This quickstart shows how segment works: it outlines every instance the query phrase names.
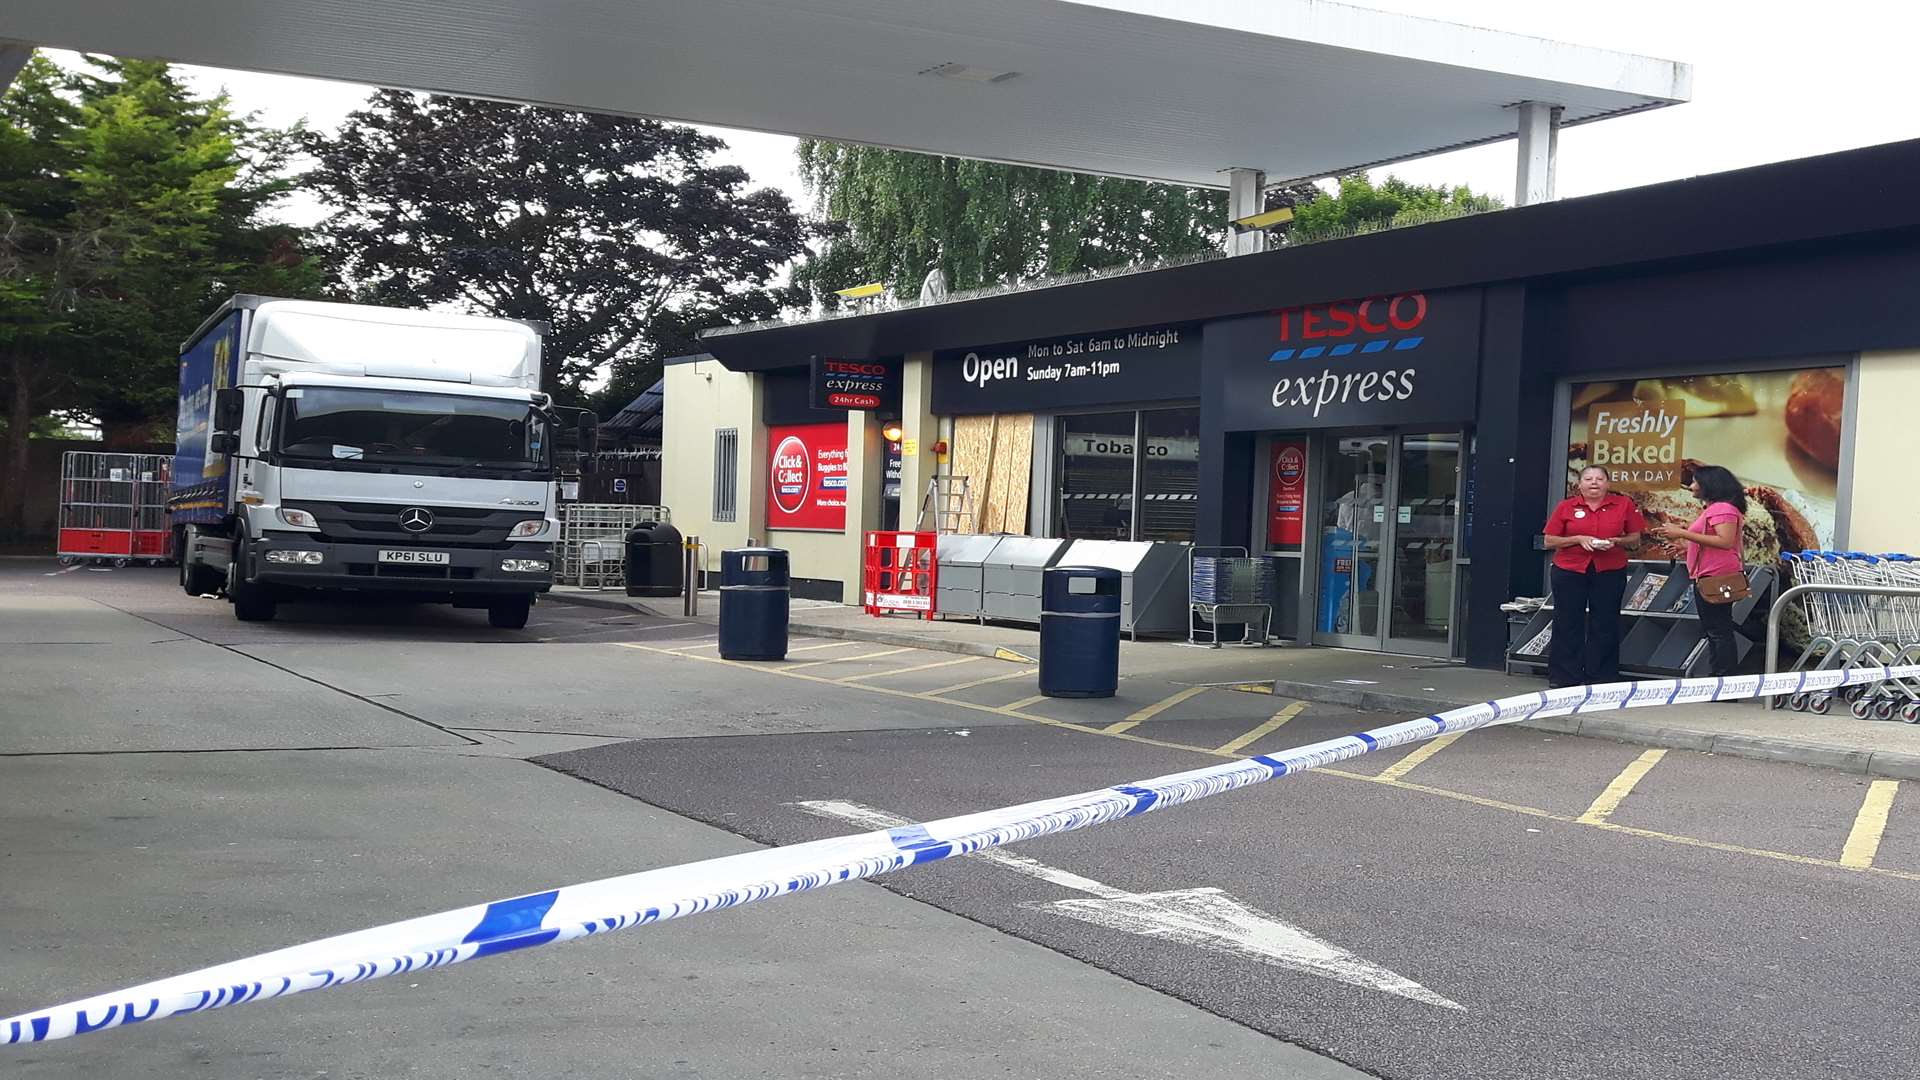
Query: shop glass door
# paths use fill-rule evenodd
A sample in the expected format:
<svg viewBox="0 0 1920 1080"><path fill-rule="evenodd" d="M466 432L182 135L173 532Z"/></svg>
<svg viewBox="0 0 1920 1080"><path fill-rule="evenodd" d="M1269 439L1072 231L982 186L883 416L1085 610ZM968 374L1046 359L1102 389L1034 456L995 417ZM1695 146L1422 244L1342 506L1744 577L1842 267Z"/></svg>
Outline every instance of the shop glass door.
<svg viewBox="0 0 1920 1080"><path fill-rule="evenodd" d="M1329 441L1320 518L1320 573L1315 625L1317 642L1362 648L1381 648L1380 605L1389 475L1393 459L1391 436L1337 437Z"/></svg>
<svg viewBox="0 0 1920 1080"><path fill-rule="evenodd" d="M1390 550L1392 588L1386 645L1391 651L1447 654L1453 620L1458 486L1461 474L1462 440L1458 433L1404 435L1398 437Z"/></svg>
<svg viewBox="0 0 1920 1080"><path fill-rule="evenodd" d="M1462 439L1459 433L1341 436L1328 439L1320 512L1319 577L1314 638L1324 644L1426 655L1449 655L1452 631Z"/></svg>

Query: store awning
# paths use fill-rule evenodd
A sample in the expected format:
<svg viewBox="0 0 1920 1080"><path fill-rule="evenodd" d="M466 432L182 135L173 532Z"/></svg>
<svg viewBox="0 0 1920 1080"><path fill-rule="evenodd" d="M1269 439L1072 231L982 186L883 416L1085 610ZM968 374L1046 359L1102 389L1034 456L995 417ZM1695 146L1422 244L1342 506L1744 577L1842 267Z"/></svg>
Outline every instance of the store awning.
<svg viewBox="0 0 1920 1080"><path fill-rule="evenodd" d="M217 0L15 0L0 7L0 39L64 48L638 115L1193 185L1224 186L1229 168L1261 169L1271 182L1326 175L1515 136L1518 102L1560 105L1568 125L1684 102L1692 77L1686 64L1314 0L699 0L309 0L299 3Z"/></svg>

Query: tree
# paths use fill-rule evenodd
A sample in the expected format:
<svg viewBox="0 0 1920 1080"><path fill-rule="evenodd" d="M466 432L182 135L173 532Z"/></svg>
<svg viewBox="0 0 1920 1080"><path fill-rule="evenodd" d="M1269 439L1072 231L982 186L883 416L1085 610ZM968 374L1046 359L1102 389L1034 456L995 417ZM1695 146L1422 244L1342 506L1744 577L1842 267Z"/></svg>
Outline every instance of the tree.
<svg viewBox="0 0 1920 1080"><path fill-rule="evenodd" d="M870 282L885 282L901 297L915 297L929 272L938 269L955 290L1013 283L1041 276L1104 269L1153 259L1199 255L1222 247L1226 225L1226 195L1217 191L803 139L797 150L802 175L824 220L825 245L793 277L817 299L831 306L835 290Z"/></svg>
<svg viewBox="0 0 1920 1080"><path fill-rule="evenodd" d="M603 400L622 404L657 378L663 358L696 348L698 329L775 315L781 303L773 284L777 271L802 251L807 229L784 195L772 189L749 190L745 171L709 161L725 143L687 127L644 120L382 90L332 137L310 137L306 145L319 164L306 181L336 211L322 226L345 282L362 300L406 306L453 305L491 315L545 321L552 331L544 343L543 387L562 400L583 401L583 383L605 369L612 378Z"/></svg>
<svg viewBox="0 0 1920 1080"><path fill-rule="evenodd" d="M7 419L0 448L0 523L19 521L24 504L29 440L35 426L72 389L64 371L46 358L69 328L72 303L95 251L92 240L68 227L77 192L71 178L79 158L74 136L80 125L80 109L60 92L63 76L53 64L37 56L29 60L0 104L0 401Z"/></svg>
<svg viewBox="0 0 1920 1080"><path fill-rule="evenodd" d="M1285 243L1302 243L1417 222L1423 218L1497 210L1502 204L1497 198L1475 194L1467 186L1443 187L1412 184L1391 176L1376 187L1363 172L1339 177L1337 195L1312 199L1296 205L1293 221L1282 229Z"/></svg>
<svg viewBox="0 0 1920 1080"><path fill-rule="evenodd" d="M43 482L26 475L27 439L51 412L81 413L99 419L110 441L147 441L175 414L176 347L224 293L245 289L298 293L321 280L293 251L294 231L260 219L287 184L273 175L285 161L286 138L229 113L224 98L195 99L161 63L89 59L90 73L70 73L36 56L0 103L0 372L0 399L8 419L0 450L7 485L0 500L0 521L18 521L27 483Z"/></svg>
<svg viewBox="0 0 1920 1080"><path fill-rule="evenodd" d="M294 185L286 170L299 132L265 129L231 113L226 98L194 99L164 63L94 59L95 73L75 80L83 111L74 226L100 238L116 255L76 298L74 340L85 356L75 369L77 407L100 422L107 445L169 440L177 404L177 347L223 299L240 291L291 297L318 296L325 282L321 267L299 254L300 230L267 219L267 213Z"/></svg>

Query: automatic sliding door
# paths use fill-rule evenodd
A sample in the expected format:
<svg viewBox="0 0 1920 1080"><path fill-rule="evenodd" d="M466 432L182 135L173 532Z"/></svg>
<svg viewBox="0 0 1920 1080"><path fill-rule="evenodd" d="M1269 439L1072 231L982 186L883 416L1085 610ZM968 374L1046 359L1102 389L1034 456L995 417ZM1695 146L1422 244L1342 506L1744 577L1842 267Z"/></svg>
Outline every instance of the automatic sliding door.
<svg viewBox="0 0 1920 1080"><path fill-rule="evenodd" d="M1394 513L1390 523L1391 593L1387 647L1396 651L1447 654L1454 609L1457 503L1462 457L1462 439L1458 433L1408 434L1397 438L1394 484Z"/></svg>
<svg viewBox="0 0 1920 1080"><path fill-rule="evenodd" d="M1315 615L1315 639L1330 644L1376 649L1381 647L1380 603L1389 473L1392 462L1392 439L1386 436L1337 437L1329 441L1320 516L1318 605Z"/></svg>

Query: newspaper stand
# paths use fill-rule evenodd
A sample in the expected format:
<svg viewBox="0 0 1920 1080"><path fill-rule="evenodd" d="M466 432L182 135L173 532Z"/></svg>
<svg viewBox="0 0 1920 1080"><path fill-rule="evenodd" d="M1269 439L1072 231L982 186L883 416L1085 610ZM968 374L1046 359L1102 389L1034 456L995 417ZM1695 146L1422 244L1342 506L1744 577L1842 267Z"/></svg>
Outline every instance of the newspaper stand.
<svg viewBox="0 0 1920 1080"><path fill-rule="evenodd" d="M874 617L904 611L929 620L935 617L938 568L937 548L938 534L931 531L871 531L866 534L863 589L864 611Z"/></svg>
<svg viewBox="0 0 1920 1080"><path fill-rule="evenodd" d="M62 563L70 565L82 562L126 566L136 559L155 564L167 561L171 555L166 505L170 486L170 459L161 455L69 451L63 455L56 554Z"/></svg>

